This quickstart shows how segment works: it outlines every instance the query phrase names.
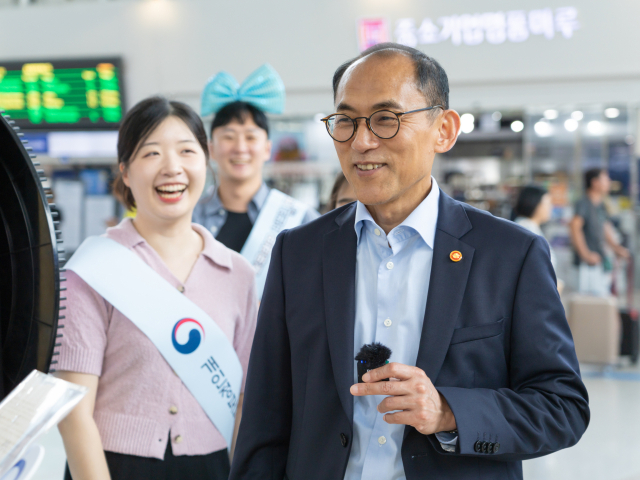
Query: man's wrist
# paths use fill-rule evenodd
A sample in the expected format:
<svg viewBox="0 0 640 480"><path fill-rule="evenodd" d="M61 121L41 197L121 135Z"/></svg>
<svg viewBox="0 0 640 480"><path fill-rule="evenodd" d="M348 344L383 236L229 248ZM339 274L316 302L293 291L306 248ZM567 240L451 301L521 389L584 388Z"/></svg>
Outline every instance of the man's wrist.
<svg viewBox="0 0 640 480"><path fill-rule="evenodd" d="M443 413L439 427L439 432L447 432L447 433L457 431L457 425L455 417L448 403L443 395L439 393L440 396Z"/></svg>

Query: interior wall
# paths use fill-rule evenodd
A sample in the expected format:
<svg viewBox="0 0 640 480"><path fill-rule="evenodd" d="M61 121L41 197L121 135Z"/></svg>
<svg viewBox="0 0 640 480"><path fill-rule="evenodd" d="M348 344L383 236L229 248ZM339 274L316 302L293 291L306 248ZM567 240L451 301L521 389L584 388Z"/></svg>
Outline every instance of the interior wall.
<svg viewBox="0 0 640 480"><path fill-rule="evenodd" d="M286 114L314 114L332 111L331 79L334 70L341 62L358 54L356 22L361 17L384 17L388 19L392 38L398 19L413 18L419 26L424 17L436 19L443 15L492 12L505 9L505 2L496 0L433 2L418 0L369 0L306 2L291 0L216 2L209 0L116 0L40 4L0 8L0 60L123 56L128 105L150 95L160 93L198 106L201 89L210 76L223 69L241 80L265 61L271 63L281 75L288 90ZM538 8L577 7L580 27L569 40L557 34L550 40L538 35L520 43L454 45L449 41L421 48L440 61L450 76L452 107L460 109L593 102L640 102L640 57L631 53L640 40L637 20L640 16L640 2L621 0L613 2L595 2L591 0L514 0L509 2L509 9L529 11Z"/></svg>

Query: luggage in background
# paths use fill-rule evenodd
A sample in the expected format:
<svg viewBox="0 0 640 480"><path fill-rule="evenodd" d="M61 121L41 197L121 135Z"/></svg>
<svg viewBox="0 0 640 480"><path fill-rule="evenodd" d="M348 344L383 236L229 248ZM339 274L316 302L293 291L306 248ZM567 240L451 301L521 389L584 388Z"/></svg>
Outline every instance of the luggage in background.
<svg viewBox="0 0 640 480"><path fill-rule="evenodd" d="M580 362L614 365L618 363L618 358L620 350L621 325L617 299L611 296L607 297L600 297L580 295L575 295L569 301L569 325L573 335L577 357Z"/></svg>
<svg viewBox="0 0 640 480"><path fill-rule="evenodd" d="M621 329L620 356L629 356L633 364L637 364L640 351L640 326L638 320L638 311L634 307L633 293L634 289L634 259L633 256L627 261L626 275L627 297L627 307L624 309L620 309Z"/></svg>

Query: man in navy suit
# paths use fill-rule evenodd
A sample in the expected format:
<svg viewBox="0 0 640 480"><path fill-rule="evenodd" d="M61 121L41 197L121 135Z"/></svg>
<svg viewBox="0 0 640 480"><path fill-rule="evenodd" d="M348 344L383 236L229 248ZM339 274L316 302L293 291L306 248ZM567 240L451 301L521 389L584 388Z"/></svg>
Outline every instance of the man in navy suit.
<svg viewBox="0 0 640 480"><path fill-rule="evenodd" d="M572 446L580 439L590 421L587 393L581 380L574 347L560 299L546 241L515 225L456 201L441 192L431 174L435 153L444 153L454 146L460 126L460 116L448 106L448 76L437 62L417 50L394 44L381 44L340 66L333 77L336 113L324 119L335 144L343 172L359 199L304 226L281 233L274 247L249 367L242 418L230 479L490 479L522 479L521 461ZM362 345L378 341L392 350L391 363L365 374L362 383L358 383L355 356Z"/></svg>

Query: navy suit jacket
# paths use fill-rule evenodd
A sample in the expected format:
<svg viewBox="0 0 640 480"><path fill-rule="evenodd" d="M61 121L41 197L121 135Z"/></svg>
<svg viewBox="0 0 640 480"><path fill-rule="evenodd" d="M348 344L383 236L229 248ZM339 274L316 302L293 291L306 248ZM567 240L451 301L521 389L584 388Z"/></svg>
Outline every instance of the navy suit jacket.
<svg viewBox="0 0 640 480"><path fill-rule="evenodd" d="M522 460L538 457L576 444L589 423L588 396L580 376L572 338L558 293L547 241L516 225L454 200L441 191L429 291L417 362L448 402L458 423L459 441L455 454L444 452L434 435L424 435L406 426L401 454L407 479L522 479ZM314 480L343 479L353 438L353 398L349 390L354 378L354 341L356 261L355 204L350 204L327 214L309 224L280 233L273 250L248 371L241 424L230 479ZM455 250L462 252L462 261L452 262L449 254Z"/></svg>

